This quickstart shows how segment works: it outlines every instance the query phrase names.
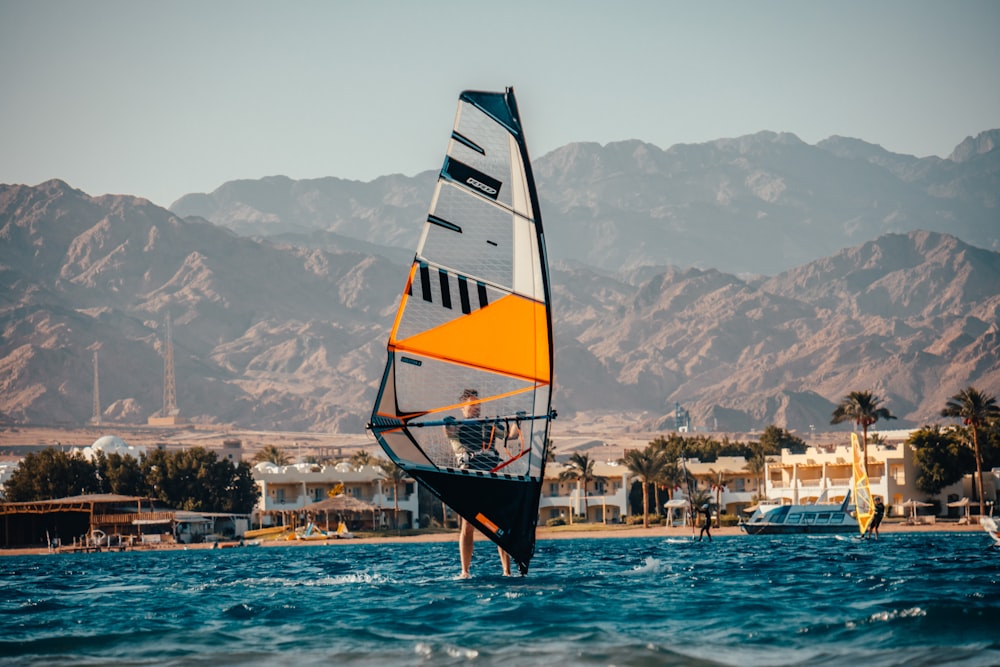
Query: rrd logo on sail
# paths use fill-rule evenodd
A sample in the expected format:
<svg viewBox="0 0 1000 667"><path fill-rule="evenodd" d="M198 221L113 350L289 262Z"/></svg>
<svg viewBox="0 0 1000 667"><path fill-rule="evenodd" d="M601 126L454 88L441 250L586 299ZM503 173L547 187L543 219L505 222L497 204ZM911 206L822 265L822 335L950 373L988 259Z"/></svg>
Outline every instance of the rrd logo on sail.
<svg viewBox="0 0 1000 667"><path fill-rule="evenodd" d="M485 193L491 196L495 196L498 192L495 188L489 186L479 181L472 177L468 177L466 181L467 184L475 188L479 189Z"/></svg>

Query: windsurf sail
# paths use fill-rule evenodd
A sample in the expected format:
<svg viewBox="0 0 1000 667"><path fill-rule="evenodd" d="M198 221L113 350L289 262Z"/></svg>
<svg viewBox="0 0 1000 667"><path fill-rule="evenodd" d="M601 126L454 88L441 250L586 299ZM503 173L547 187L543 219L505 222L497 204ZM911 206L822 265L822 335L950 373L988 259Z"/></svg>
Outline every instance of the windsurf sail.
<svg viewBox="0 0 1000 667"><path fill-rule="evenodd" d="M856 433L851 433L853 461L853 481L852 486L856 510L855 512L861 536L866 534L874 515L874 508L868 476L865 467L861 447Z"/></svg>
<svg viewBox="0 0 1000 667"><path fill-rule="evenodd" d="M1000 528L994 518L990 516L982 516L980 519L980 523L994 541L995 545L1000 546Z"/></svg>
<svg viewBox="0 0 1000 667"><path fill-rule="evenodd" d="M551 421L556 415L551 406L553 359L549 278L538 198L513 88L502 92L462 91L450 140L387 344L387 362L369 426L389 457L459 514L511 555L524 575L534 551L535 529Z"/></svg>

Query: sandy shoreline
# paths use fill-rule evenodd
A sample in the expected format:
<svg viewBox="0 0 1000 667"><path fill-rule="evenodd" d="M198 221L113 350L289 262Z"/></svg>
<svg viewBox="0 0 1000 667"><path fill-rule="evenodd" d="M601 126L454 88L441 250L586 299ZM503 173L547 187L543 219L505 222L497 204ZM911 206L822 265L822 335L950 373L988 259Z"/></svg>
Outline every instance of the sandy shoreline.
<svg viewBox="0 0 1000 667"><path fill-rule="evenodd" d="M540 542L548 540L661 537L666 538L690 538L698 535L698 529L693 530L689 527L676 527L654 526L645 529L640 525L577 528L566 526L555 528L542 527L537 529L536 540ZM306 546L311 547L356 544L433 543L458 542L458 530L450 532L431 533L403 536L392 535L360 537L346 540L336 539L320 541L270 540L261 542L260 546L269 548L292 546ZM902 522L889 522L881 524L881 532L886 534L905 532L982 532L983 528L976 524L960 525L953 521L922 525L909 525ZM180 544L165 544L135 547L130 551L212 550L215 546L210 543L188 545ZM49 554L47 548L0 549L0 556L19 556ZM756 538L744 534L737 526L712 529L712 536L740 536L751 540ZM236 547L234 543L225 543L222 548ZM485 537L477 534L476 541L486 541ZM69 553L70 549L65 548L57 553Z"/></svg>
<svg viewBox="0 0 1000 667"><path fill-rule="evenodd" d="M536 540L624 538L659 537L672 537L679 538L697 536L700 529L693 530L689 527L678 527L652 526L648 528L640 526L610 526L606 528L575 529L567 526L556 528L537 528ZM930 525L908 525L901 522L891 523L884 522L880 528L881 533L914 532L981 532L982 528L977 525L959 525L954 522L943 522ZM391 536L366 538L358 541L370 543L423 542L442 542L457 541L457 530L453 533L441 533L400 537ZM750 538L736 526L711 529L712 536L741 536ZM477 540L485 538L477 534Z"/></svg>

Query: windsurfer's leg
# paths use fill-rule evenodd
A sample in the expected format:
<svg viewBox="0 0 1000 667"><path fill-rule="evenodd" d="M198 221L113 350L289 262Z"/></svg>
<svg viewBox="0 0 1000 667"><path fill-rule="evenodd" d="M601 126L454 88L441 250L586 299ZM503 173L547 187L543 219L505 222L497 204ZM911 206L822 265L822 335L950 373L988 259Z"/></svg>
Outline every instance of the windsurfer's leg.
<svg viewBox="0 0 1000 667"><path fill-rule="evenodd" d="M511 576L510 561L510 555L504 550L498 546L498 551L502 566L503 576Z"/></svg>
<svg viewBox="0 0 1000 667"><path fill-rule="evenodd" d="M470 571L473 548L474 536L474 529L472 525L463 518L461 521L460 538L460 558L462 571L460 577L465 578L471 577Z"/></svg>

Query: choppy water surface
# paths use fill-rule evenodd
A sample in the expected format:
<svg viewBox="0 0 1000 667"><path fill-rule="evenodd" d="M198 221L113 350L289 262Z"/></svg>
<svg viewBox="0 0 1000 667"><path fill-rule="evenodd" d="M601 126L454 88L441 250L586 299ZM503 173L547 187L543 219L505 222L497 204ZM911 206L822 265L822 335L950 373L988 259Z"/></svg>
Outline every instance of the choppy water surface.
<svg viewBox="0 0 1000 667"><path fill-rule="evenodd" d="M880 542L862 542L842 537L718 537L711 543L683 539L637 538L540 541L528 577L501 578L495 549L477 542L472 580L457 580L457 544L333 544L328 546L0 557L0 665L411 665L815 665L1000 665L1000 553L983 533L884 534Z"/></svg>

